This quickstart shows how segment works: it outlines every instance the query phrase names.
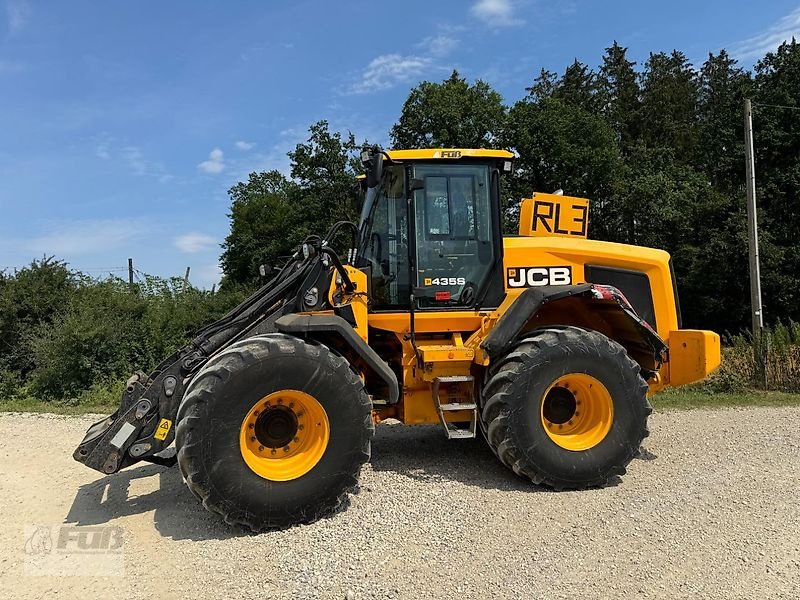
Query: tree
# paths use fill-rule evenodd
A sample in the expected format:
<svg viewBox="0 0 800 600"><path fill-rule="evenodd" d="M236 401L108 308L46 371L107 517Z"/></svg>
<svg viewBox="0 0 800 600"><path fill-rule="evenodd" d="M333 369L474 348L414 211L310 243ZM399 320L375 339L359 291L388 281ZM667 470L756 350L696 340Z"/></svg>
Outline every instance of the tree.
<svg viewBox="0 0 800 600"><path fill-rule="evenodd" d="M576 60L567 67L554 92L553 96L568 104L572 104L592 113L596 113L598 109L598 82L597 75L586 65Z"/></svg>
<svg viewBox="0 0 800 600"><path fill-rule="evenodd" d="M295 200L299 193L298 186L279 172L250 173L247 183L239 182L228 191L231 199L230 221L230 232L222 244L223 250L220 261L227 285L238 283L251 283L257 281L259 265L274 262L278 257L290 254L294 246L299 240L295 230L298 215L294 212Z"/></svg>
<svg viewBox="0 0 800 600"><path fill-rule="evenodd" d="M736 61L730 58L724 49L718 55L711 54L700 70L699 77L698 127L697 164L709 177L715 188L731 191L736 190L741 186L744 167L743 119L742 114L743 99L753 85L750 75L740 68L736 67Z"/></svg>
<svg viewBox="0 0 800 600"><path fill-rule="evenodd" d="M619 141L622 152L626 154L638 141L640 133L640 126L639 119L641 107L638 77L634 69L635 63L627 59L627 50L614 41L612 45L606 50L598 78L598 90L600 109L612 127Z"/></svg>
<svg viewBox="0 0 800 600"><path fill-rule="evenodd" d="M699 94L696 73L683 53L674 50L671 54L662 53L650 54L641 78L642 98L642 123L646 125L643 130L643 139L647 146L654 148L671 148L680 160L690 160L697 145L696 109Z"/></svg>
<svg viewBox="0 0 800 600"><path fill-rule="evenodd" d="M553 191L561 187L566 194L592 198L591 213L593 235L608 240L611 225L608 221L609 205L614 199L615 182L622 166L613 131L604 119L575 105L567 104L557 98L548 98L537 102L527 99L517 102L510 110L506 129L502 141L504 145L514 149L520 157L516 162L517 170L511 188L514 199L529 197L533 191Z"/></svg>
<svg viewBox="0 0 800 600"><path fill-rule="evenodd" d="M331 133L327 121L319 121L310 127L308 140L297 145L288 155L291 162L291 179L277 171L262 173L251 173L246 183L239 182L228 191L231 201L231 229L223 245L221 263L225 278L225 285L255 283L258 279L258 267L262 264L272 264L291 253L297 244L310 234L324 235L333 223L340 220L357 220L359 211L356 158L357 145L351 133L345 139L339 132Z"/></svg>
<svg viewBox="0 0 800 600"><path fill-rule="evenodd" d="M800 108L800 44L794 39L780 45L775 52L770 52L755 65L754 120L760 227L763 238L766 234L779 251L771 268L762 264L764 303L767 317L800 320L800 245L797 240L800 229Z"/></svg>
<svg viewBox="0 0 800 600"><path fill-rule="evenodd" d="M403 106L400 117L391 130L392 145L396 148L441 147L465 147L482 148L495 146L502 130L506 111L501 95L480 79L471 85L454 70L449 78L440 83L423 82L411 91Z"/></svg>
<svg viewBox="0 0 800 600"><path fill-rule="evenodd" d="M356 177L361 170L357 160L357 153L361 146L356 144L354 135L350 133L344 138L340 132L330 133L328 121L322 120L312 125L309 129L310 136L306 142L298 144L294 150L288 153L291 163L291 177L298 184L299 193L297 209L301 215L299 225L303 230L303 236L312 233L323 235L328 227L338 220L357 220L360 209L358 202L359 195Z"/></svg>

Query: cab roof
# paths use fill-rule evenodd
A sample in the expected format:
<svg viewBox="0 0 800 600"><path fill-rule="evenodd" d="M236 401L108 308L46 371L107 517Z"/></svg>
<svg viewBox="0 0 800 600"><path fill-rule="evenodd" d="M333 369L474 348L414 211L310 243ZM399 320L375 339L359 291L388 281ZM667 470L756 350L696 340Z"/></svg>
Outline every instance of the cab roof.
<svg viewBox="0 0 800 600"><path fill-rule="evenodd" d="M464 158L483 158L506 159L514 159L514 153L505 150L495 149L471 149L449 148L438 148L436 149L425 149L393 150L385 151L390 160L428 160L432 159L449 160Z"/></svg>

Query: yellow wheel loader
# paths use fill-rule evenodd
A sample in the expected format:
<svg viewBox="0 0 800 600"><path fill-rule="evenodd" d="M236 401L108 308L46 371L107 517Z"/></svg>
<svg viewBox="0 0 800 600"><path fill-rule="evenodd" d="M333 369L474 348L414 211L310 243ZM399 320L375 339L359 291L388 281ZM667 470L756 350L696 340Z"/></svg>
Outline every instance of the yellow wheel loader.
<svg viewBox="0 0 800 600"><path fill-rule="evenodd" d="M357 484L361 466L368 461L375 425L390 417L408 424L437 424L450 439L484 437L499 460L518 475L559 490L600 486L623 473L648 434L649 396L668 385L679 385L702 379L720 363L719 336L709 331L683 330L670 256L662 250L588 240L588 200L538 193L520 203L519 236L501 236L500 178L513 171L513 154L501 150L471 149L383 150L373 147L362 150L365 198L360 223L338 222L324 237L310 236L267 284L147 374L139 372L129 379L117 412L92 426L73 454L76 460L107 475L141 461L178 465L190 491L225 520L259 530L312 521L337 509ZM163 452L175 441L176 457Z"/></svg>

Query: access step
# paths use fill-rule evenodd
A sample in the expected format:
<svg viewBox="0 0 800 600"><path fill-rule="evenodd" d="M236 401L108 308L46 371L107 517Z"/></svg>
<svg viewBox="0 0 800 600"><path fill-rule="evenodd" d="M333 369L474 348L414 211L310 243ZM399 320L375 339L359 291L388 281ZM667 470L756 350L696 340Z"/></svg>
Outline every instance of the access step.
<svg viewBox="0 0 800 600"><path fill-rule="evenodd" d="M477 429L477 405L474 398L474 377L470 375L458 375L454 376L440 376L434 378L432 388L433 399L442 425L448 438L453 439L475 438ZM468 402L458 403L440 403L440 386L468 384L469 394ZM472 411L469 429L461 429L457 428L446 420L445 412L466 411Z"/></svg>

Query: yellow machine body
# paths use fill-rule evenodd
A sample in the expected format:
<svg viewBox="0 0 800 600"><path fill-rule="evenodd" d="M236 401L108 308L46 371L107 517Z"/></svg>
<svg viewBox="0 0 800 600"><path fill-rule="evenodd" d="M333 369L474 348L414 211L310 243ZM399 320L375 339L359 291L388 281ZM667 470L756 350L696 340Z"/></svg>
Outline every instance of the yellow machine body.
<svg viewBox="0 0 800 600"><path fill-rule="evenodd" d="M503 238L503 258L505 278L505 298L495 310L445 310L416 313L414 327L416 340L410 340L411 318L409 311L369 313L363 291L367 289L367 278L362 271L350 266L346 267L356 289L352 296L338 299L340 303L353 303L356 323L355 330L386 360L399 355L402 401L395 406L376 406L375 419L396 418L408 424L437 423L441 418L459 423L469 419L469 411L452 411L440 417L432 395L434 378L475 374L490 366L490 360L480 346L500 318L530 285L559 285L591 282L587 270L600 268L640 274L647 280L652 303L651 328L669 345L668 358L648 381L651 394L669 385L681 385L703 379L720 364L720 337L712 331L681 330L679 326L679 313L669 254L663 250L587 239L589 220L589 200L560 195L537 193L521 202L519 236ZM390 152L393 159L459 158L466 156L513 157L509 152L482 150L410 150ZM529 327L551 324L577 324L568 303L553 303L553 310L548 310ZM471 393L467 383L440 390L440 403L468 402ZM328 294L333 305L338 286L334 281ZM376 334L381 334L382 343L375 344ZM613 339L615 331L603 331Z"/></svg>

